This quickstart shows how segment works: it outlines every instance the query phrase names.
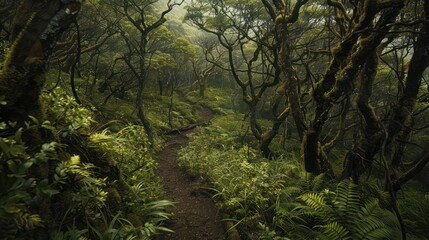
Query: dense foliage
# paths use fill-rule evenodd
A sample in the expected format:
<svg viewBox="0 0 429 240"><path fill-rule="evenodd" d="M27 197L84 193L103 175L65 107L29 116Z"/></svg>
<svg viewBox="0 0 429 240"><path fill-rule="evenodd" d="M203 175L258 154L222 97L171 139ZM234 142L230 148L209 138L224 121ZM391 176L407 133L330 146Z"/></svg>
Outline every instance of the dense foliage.
<svg viewBox="0 0 429 240"><path fill-rule="evenodd" d="M1 166L2 182L1 207L2 236L6 239L26 239L36 236L39 240L48 238L55 239L102 239L106 238L127 239L133 236L139 238L148 238L160 232L169 230L158 225L164 220L168 219L169 215L166 210L172 203L159 198L162 191L154 175L156 164L149 153L147 136L140 126L129 124L116 133L94 131L94 113L89 109L77 105L73 98L58 88L43 95L44 101L51 105L47 113L49 117L41 124L34 118L16 131L12 122L2 122L3 134L14 132L14 135L3 135L1 139ZM30 149L31 143L23 139L41 127L52 141L41 144L41 150Z"/></svg>

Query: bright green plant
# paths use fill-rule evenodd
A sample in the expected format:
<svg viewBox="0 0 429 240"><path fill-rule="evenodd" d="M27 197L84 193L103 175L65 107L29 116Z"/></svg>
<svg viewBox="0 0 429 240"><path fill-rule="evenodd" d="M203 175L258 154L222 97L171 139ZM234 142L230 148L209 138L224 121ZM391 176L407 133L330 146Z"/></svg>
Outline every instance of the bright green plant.
<svg viewBox="0 0 429 240"><path fill-rule="evenodd" d="M153 149L149 148L149 141L143 127L137 125L129 124L116 133L112 133L106 130L101 132L90 135L90 147L101 149L104 153L108 153L109 157L118 168L120 168L122 173L130 186L135 186L139 185L138 195L134 195L129 198L134 199L139 199L139 201L146 202L156 200L161 194L161 190L154 172L157 164L152 157L153 153ZM128 202L132 205L135 201Z"/></svg>
<svg viewBox="0 0 429 240"><path fill-rule="evenodd" d="M283 188L274 206L275 211L272 217L272 222L265 227L270 227L271 231L271 235L278 237L286 236L292 239L315 239L316 235L308 225L306 221L307 217L306 213L302 211L296 211L297 209L301 209L303 206L301 201L297 201L298 197L306 193L313 191L319 191L329 186L332 183L323 174L316 176L307 173L298 167L294 178L288 181L284 189Z"/></svg>
<svg viewBox="0 0 429 240"><path fill-rule="evenodd" d="M90 163L81 163L79 155L76 155L71 157L69 161L64 161L57 165L55 177L58 182L63 183L68 179L75 182L74 185L78 186L77 191L72 191L70 194L71 201L70 212L75 213L79 212L85 214L87 218L93 218L97 215L97 211L105 206L107 196L107 192L105 190L106 182L106 178L97 178L94 169L94 165Z"/></svg>
<svg viewBox="0 0 429 240"><path fill-rule="evenodd" d="M92 231L95 235L96 239L105 240L103 239L120 240L138 239L142 240L151 239L162 232L173 232L169 229L158 225L160 221L168 220L169 215L165 213L166 208L171 206L171 202L158 201L160 202L151 202L148 207L143 207L148 210L148 216L151 216L151 221L145 223L141 226L135 226L132 222L125 218L121 216L122 212L117 213L112 219L109 219L105 216L102 217L103 221L102 227L98 226L97 228L90 225Z"/></svg>
<svg viewBox="0 0 429 240"><path fill-rule="evenodd" d="M93 110L78 104L73 97L67 95L63 89L58 87L49 92L45 92L42 97L46 105L50 105L47 110L49 117L53 123L57 128L61 130L62 137L66 137L68 135L77 133L77 131L85 132L89 132L91 125L96 121L92 118Z"/></svg>
<svg viewBox="0 0 429 240"><path fill-rule="evenodd" d="M82 230L74 228L74 226L71 227L67 229L67 231L62 232L60 231L51 231L49 235L50 239L55 240L86 240L89 238L84 237L84 233L85 235L88 231L88 229L84 229Z"/></svg>
<svg viewBox="0 0 429 240"><path fill-rule="evenodd" d="M271 229L266 225L264 223L260 223L259 222L258 227L262 230L260 234L260 239L265 240L290 240L290 238L286 237L279 236L275 231Z"/></svg>
<svg viewBox="0 0 429 240"><path fill-rule="evenodd" d="M138 228L133 231L144 238L143 239L156 235L160 233L172 233L173 231L161 225L162 223L170 218L171 214L166 211L173 206L173 202L166 200L158 200L160 201L155 201L147 203L142 206L140 210L143 216L145 216L145 225Z"/></svg>
<svg viewBox="0 0 429 240"><path fill-rule="evenodd" d="M130 210L136 213L142 224L135 225L123 215L121 211L112 216L105 211L107 194L105 190L106 184L106 178L95 178L94 165L87 163L82 163L79 156L72 156L69 161L61 162L56 169L55 179L58 184L65 184L71 181L80 186L69 194L71 202L66 213L62 218L72 217L78 214L84 214L84 219L88 220L86 228L82 229L73 228L63 231L56 230L51 236L54 240L73 236L82 238L88 235L95 239L151 239L156 235L162 232L170 232L172 231L162 226L162 223L169 218L168 208L173 204L169 201L163 200L143 203L138 200L142 190L140 184L131 186L130 193L133 198L127 201L126 203Z"/></svg>

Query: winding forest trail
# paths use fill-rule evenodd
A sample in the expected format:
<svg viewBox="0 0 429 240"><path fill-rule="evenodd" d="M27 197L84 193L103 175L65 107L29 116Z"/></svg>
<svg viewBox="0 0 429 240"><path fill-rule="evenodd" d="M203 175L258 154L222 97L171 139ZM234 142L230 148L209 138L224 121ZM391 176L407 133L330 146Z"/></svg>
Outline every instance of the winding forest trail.
<svg viewBox="0 0 429 240"><path fill-rule="evenodd" d="M166 240L220 240L225 239L225 231L218 212L218 209L211 197L200 190L206 187L201 181L195 180L191 180L187 173L177 165L177 151L188 144L188 138L186 134L192 133L193 129L180 132L176 132L170 136L163 151L160 152L157 157L158 165L157 173L163 181L164 189L168 198L176 203L170 223L168 227L176 233L167 235L162 239ZM212 119L214 114L210 109L202 108L202 118L196 125L202 125Z"/></svg>

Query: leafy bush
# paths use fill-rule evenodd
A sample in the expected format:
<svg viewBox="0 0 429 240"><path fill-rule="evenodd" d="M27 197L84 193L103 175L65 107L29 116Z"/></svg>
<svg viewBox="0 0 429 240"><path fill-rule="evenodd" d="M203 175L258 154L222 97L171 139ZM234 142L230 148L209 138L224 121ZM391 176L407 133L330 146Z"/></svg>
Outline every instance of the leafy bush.
<svg viewBox="0 0 429 240"><path fill-rule="evenodd" d="M128 212L133 212L127 216L129 220L123 217L113 218L118 223L122 223L126 225L120 232L118 236L129 237L131 232L138 239L148 239L162 232L170 232L172 231L162 226L163 222L169 219L170 215L167 210L172 206L172 202L165 200L158 200L162 193L161 185L154 172L157 164L152 157L153 149L149 148L150 144L147 135L142 126L129 124L115 133L111 133L107 130L90 135L90 146L96 148L100 149L106 154L108 158L113 159L115 165L120 169L125 181L119 184L128 186L128 190L121 197L125 202L124 209Z"/></svg>
<svg viewBox="0 0 429 240"><path fill-rule="evenodd" d="M45 103L44 104L49 106L47 110L48 117L56 128L62 130L62 138L70 134L75 134L78 130L82 133L91 131L90 130L91 125L95 122L92 116L94 109L89 109L78 104L76 102L74 98L66 94L64 90L60 88L56 88L51 91L43 93L42 97Z"/></svg>

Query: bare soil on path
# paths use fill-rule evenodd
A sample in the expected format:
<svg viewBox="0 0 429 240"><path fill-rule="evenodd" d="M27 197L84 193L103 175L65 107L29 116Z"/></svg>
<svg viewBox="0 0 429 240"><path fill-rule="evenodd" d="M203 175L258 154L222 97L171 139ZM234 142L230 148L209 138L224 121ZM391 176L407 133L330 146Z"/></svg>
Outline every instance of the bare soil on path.
<svg viewBox="0 0 429 240"><path fill-rule="evenodd" d="M162 179L165 191L168 198L176 203L171 220L168 227L176 233L164 236L163 240L221 240L225 239L225 234L224 225L221 221L217 207L209 195L204 193L203 189L208 188L203 182L197 179L191 179L187 173L177 165L177 151L188 144L188 139L187 135L194 130L188 130L184 132L180 132L170 135L165 148L158 154L157 159L159 165L157 171L158 176ZM202 119L197 123L201 125L207 122L214 116L212 110L202 108Z"/></svg>

